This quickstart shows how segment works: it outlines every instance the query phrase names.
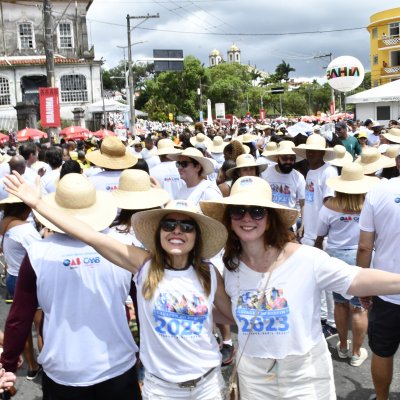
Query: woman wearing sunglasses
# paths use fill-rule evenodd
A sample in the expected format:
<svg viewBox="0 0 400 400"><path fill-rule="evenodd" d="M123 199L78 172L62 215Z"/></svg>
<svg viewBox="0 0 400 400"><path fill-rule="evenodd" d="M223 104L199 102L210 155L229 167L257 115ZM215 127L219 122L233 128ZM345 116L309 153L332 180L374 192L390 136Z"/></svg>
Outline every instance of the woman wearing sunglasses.
<svg viewBox="0 0 400 400"><path fill-rule="evenodd" d="M339 293L362 296L371 293L400 292L400 277L396 274L382 274L378 271L350 266L318 249L295 243L293 233L288 230L297 218L297 211L272 202L271 188L263 179L256 177L241 177L233 184L230 196L218 201L205 201L200 203L204 213L224 223L228 230L228 237L223 258L225 266L224 276L226 292L231 297L232 311L238 327L239 348L237 358L241 400L282 399L306 399L331 400L336 399L331 356L321 330L320 321L320 291L331 290Z"/></svg>
<svg viewBox="0 0 400 400"><path fill-rule="evenodd" d="M28 204L38 213L56 225L65 232L88 244L109 261L132 272L137 288L141 338L146 338L141 342L140 357L146 371L142 395L144 399L222 399L223 380L220 371L221 358L218 345L212 333L213 319L212 312L214 304L225 320L232 320L229 300L224 289L222 279L213 266L205 261L215 255L226 241L227 231L221 223L201 214L186 201L174 201L162 209L156 209L139 212L132 217L132 226L138 239L149 252L135 246L123 244L60 212L54 212L44 198L40 199L40 191L27 184L20 175L16 174L8 178L8 187L11 192Z"/></svg>

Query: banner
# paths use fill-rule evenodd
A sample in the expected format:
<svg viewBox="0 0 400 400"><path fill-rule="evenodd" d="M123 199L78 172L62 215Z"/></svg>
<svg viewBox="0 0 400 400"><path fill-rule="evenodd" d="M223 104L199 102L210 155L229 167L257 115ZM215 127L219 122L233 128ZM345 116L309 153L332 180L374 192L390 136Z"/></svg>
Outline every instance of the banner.
<svg viewBox="0 0 400 400"><path fill-rule="evenodd" d="M215 105L216 119L225 119L225 103L216 103Z"/></svg>
<svg viewBox="0 0 400 400"><path fill-rule="evenodd" d="M40 113L41 123L42 128L51 128L60 127L60 114L59 93L58 88L39 88Z"/></svg>
<svg viewBox="0 0 400 400"><path fill-rule="evenodd" d="M265 109L259 109L259 118L262 120L266 118L266 116Z"/></svg>

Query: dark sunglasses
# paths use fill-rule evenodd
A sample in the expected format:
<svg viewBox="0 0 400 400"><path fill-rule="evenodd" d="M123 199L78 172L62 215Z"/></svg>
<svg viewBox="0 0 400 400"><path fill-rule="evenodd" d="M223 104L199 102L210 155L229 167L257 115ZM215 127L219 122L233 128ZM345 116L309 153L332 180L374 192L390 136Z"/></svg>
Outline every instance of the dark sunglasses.
<svg viewBox="0 0 400 400"><path fill-rule="evenodd" d="M284 155L280 155L282 156L278 156L280 157L282 161L286 161L295 162L296 160L296 156Z"/></svg>
<svg viewBox="0 0 400 400"><path fill-rule="evenodd" d="M190 161L176 161L176 166L177 168L181 168L185 169L190 164L194 162Z"/></svg>
<svg viewBox="0 0 400 400"><path fill-rule="evenodd" d="M250 216L253 220L259 220L263 219L266 215L267 213L267 209L262 207L256 206L244 207L246 206L233 206L229 208L229 212L231 219L235 220L239 220L243 219L246 213L248 212Z"/></svg>
<svg viewBox="0 0 400 400"><path fill-rule="evenodd" d="M185 220L165 219L166 220L161 220L160 225L161 229L166 232L173 232L176 228L178 225L182 233L192 233L196 228L196 223L193 221Z"/></svg>

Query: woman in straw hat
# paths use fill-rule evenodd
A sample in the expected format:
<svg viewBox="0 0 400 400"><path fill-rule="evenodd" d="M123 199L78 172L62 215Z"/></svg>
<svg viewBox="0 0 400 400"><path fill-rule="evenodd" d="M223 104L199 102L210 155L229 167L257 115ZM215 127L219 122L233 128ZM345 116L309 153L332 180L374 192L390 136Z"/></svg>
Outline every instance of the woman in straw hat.
<svg viewBox="0 0 400 400"><path fill-rule="evenodd" d="M351 265L355 265L360 233L358 222L367 191L379 182L378 178L365 176L360 165L353 163L344 165L341 176L328 179L327 185L335 190L335 195L326 201L319 212L318 235L314 246L322 249L323 240L327 235L327 245L325 250L330 256L338 258ZM334 312L336 326L339 338L336 348L339 358L345 359L350 358L350 365L357 367L363 363L368 356L367 350L361 347L366 334L368 322L367 311L362 306L358 297L356 296L349 300L334 291L333 296L335 304ZM348 323L351 314L353 344L348 338Z"/></svg>
<svg viewBox="0 0 400 400"><path fill-rule="evenodd" d="M21 264L25 255L27 248L35 242L41 240L41 236L32 224L27 219L31 213L31 209L15 196L10 195L5 199L0 202L0 207L3 211L3 217L0 223L1 247L7 267L6 282L7 291L11 301L12 303L15 292L16 286ZM28 365L27 379L32 380L36 378L42 369L37 362L34 352L32 330L30 329L25 345L23 353ZM34 317L34 321L37 337L37 345L40 352L42 346L42 338L40 334L40 325L43 314L41 310L37 309Z"/></svg>
<svg viewBox="0 0 400 400"><path fill-rule="evenodd" d="M257 164L255 158L250 154L243 154L238 156L236 160L236 166L228 170L227 170L226 174L228 178L232 179L233 183L240 177L245 176L260 176L263 171L267 168L267 164Z"/></svg>
<svg viewBox="0 0 400 400"><path fill-rule="evenodd" d="M32 206L35 211L67 233L76 237L96 249L103 257L135 274L135 282L137 286L141 337L146 337L146 341L142 344L140 353L146 372L143 391L144 399L171 398L222 399L220 394L223 383L219 368L221 361L218 345L212 334L212 310L214 303L225 318L224 322L232 319L228 298L224 290L222 279L213 266L204 261L218 253L226 240L227 232L221 223L203 215L186 201L176 201L161 209L138 212L133 216L132 224L137 237L150 252L134 246L121 243L72 218L66 218L65 213L54 211L45 198L41 199L39 189L35 190L20 177L19 173L8 177L8 190Z"/></svg>
<svg viewBox="0 0 400 400"><path fill-rule="evenodd" d="M201 201L201 208L205 214L225 223L228 228L228 237L223 258L225 265L224 277L226 290L231 299L232 310L238 327L239 350L237 358L241 399L246 400L275 398L296 399L303 398L329 400L336 399L331 356L321 331L319 314L321 290L333 290L340 293L362 296L372 292L400 292L400 276L396 274L381 274L382 271L368 270L348 265L342 261L331 257L319 249L295 243L289 228L297 219L297 211L272 202L272 192L267 182L257 177L241 177L232 186L231 195L219 201Z"/></svg>

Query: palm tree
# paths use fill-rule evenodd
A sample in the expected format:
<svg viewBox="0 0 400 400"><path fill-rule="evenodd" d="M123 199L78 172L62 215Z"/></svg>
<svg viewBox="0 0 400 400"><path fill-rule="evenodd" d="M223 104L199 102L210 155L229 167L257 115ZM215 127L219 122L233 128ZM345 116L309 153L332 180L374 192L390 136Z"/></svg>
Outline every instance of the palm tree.
<svg viewBox="0 0 400 400"><path fill-rule="evenodd" d="M281 80L285 80L287 82L289 79L289 74L290 72L294 72L295 70L294 68L289 65L291 64L284 62L286 61L282 60L282 63L277 66L275 71L275 75Z"/></svg>

